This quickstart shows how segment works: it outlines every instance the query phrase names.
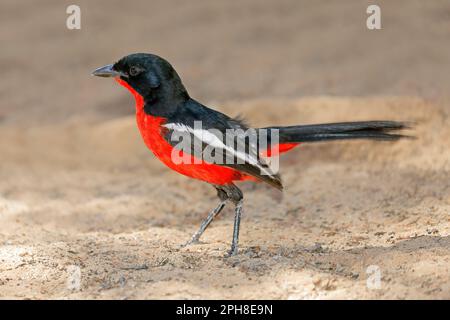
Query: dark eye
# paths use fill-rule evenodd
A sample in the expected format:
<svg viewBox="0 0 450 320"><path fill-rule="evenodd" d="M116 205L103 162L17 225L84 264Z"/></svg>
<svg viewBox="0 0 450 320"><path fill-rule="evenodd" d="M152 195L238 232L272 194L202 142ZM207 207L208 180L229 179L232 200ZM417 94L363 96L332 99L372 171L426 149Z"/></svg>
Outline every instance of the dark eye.
<svg viewBox="0 0 450 320"><path fill-rule="evenodd" d="M129 70L129 73L131 76L135 76L139 74L142 70L139 68L135 66L131 66Z"/></svg>

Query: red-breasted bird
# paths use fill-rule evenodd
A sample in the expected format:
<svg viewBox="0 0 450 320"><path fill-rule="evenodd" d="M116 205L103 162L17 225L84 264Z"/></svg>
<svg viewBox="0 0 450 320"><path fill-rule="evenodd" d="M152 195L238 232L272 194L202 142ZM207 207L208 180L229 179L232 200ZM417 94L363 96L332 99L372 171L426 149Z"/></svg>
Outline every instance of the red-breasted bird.
<svg viewBox="0 0 450 320"><path fill-rule="evenodd" d="M115 63L97 69L91 74L101 77L112 77L132 93L136 101L136 117L139 130L146 145L158 159L171 169L189 177L207 182L216 188L220 203L208 215L198 230L186 244L197 242L210 223L223 209L227 201L234 203L235 207L234 227L230 255L237 255L240 222L243 204L243 193L233 182L246 180L263 181L280 190L284 187L277 172L272 172L261 153L268 157L291 150L300 143L335 140L354 139L397 140L406 136L391 132L407 128L406 123L393 121L377 121L353 122L261 128L256 131L276 129L278 133L278 144L269 143L264 151L244 137L239 136L236 143L230 146L215 138L211 132L221 132L225 135L228 129L250 129L242 120L233 118L207 107L190 97L179 76L170 63L157 55L141 53L127 55ZM217 163L198 159L199 154L192 150L182 149L182 154L200 161L183 162L175 161L173 155L178 143L171 138L174 133L188 134L201 142L200 156L207 146L218 149L228 156L242 160L231 163ZM245 146L244 151L238 150L237 145ZM194 127L196 122L201 124L200 129Z"/></svg>

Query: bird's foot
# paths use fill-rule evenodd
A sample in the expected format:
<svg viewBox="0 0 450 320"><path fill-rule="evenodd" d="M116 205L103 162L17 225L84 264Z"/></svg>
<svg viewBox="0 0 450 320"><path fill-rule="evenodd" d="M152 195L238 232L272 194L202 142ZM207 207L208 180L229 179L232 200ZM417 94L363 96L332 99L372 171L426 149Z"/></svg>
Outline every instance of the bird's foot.
<svg viewBox="0 0 450 320"><path fill-rule="evenodd" d="M230 250L229 250L225 256L227 258L234 256L236 256L238 253L238 247L236 246L232 246Z"/></svg>
<svg viewBox="0 0 450 320"><path fill-rule="evenodd" d="M198 238L192 237L194 238L192 238L188 241L185 243L181 245L180 244L180 248L184 248L191 245L196 244L200 244L203 242L200 242Z"/></svg>

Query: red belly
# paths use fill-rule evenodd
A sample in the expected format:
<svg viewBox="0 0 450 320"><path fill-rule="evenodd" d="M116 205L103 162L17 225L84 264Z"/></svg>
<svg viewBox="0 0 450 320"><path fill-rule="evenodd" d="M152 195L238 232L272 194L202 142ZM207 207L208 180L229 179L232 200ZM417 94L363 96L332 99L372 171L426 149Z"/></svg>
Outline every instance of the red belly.
<svg viewBox="0 0 450 320"><path fill-rule="evenodd" d="M155 155L155 156L171 169L184 175L193 178L208 182L212 184L222 185L231 183L240 180L249 180L258 181L256 178L245 174L231 168L205 162L198 159L191 155L184 155L182 151L176 151L178 156L190 160L179 163L175 163L172 159L172 152L174 148L164 139L163 134L164 127L162 127L166 119L149 115L144 112L144 102L143 97L139 94L124 81L119 78L115 78L117 82L128 89L132 93L136 100L136 116L137 124L143 139L146 145ZM274 147L272 152L268 151L266 156L272 156L290 150L298 144L280 144L278 153Z"/></svg>
<svg viewBox="0 0 450 320"><path fill-rule="evenodd" d="M197 159L196 162L192 155L183 155L183 151L179 151L179 156L190 157L189 161L184 161L187 163L174 163L172 159L172 153L173 147L164 138L162 134L163 127L160 126L165 122L165 118L154 117L145 113L143 109L144 105L143 97L132 88L124 81L119 78L115 78L117 82L128 89L134 95L136 102L136 116L137 124L143 139L147 147L154 153L156 157L173 170L189 177L215 184L221 185L228 184L236 180L246 180L250 179L254 180L254 178L241 173L231 168L208 163Z"/></svg>
<svg viewBox="0 0 450 320"><path fill-rule="evenodd" d="M234 169L213 164L207 163L199 159L195 159L193 155L186 155L180 150L175 150L178 156L185 160L180 163L174 163L172 156L173 146L166 141L162 135L164 128L160 126L165 123L165 119L151 116L142 111L136 113L138 126L144 141L147 146L155 155L155 156L171 169L186 176L219 185L228 184L235 180L243 180L247 178L242 174Z"/></svg>

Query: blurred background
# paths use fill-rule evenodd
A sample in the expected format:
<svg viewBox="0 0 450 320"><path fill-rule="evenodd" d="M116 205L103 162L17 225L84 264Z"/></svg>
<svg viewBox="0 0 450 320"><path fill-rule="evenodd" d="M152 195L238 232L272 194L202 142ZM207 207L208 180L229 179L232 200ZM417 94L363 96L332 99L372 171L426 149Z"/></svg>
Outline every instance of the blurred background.
<svg viewBox="0 0 450 320"><path fill-rule="evenodd" d="M206 103L243 99L292 98L315 95L338 96L412 95L432 98L448 94L450 71L450 3L446 0L421 1L417 0L377 1L340 0L322 1L306 0L180 1L153 0L149 1L54 1L44 0L39 2L3 0L0 13L2 49L0 53L0 67L2 74L0 89L0 115L2 123L44 123L88 115L92 116L109 117L134 113L128 94L111 83L90 77L90 72L96 67L113 62L125 55L135 52L151 52L162 56L174 65L192 96ZM367 30L366 23L368 5L376 3L382 8L382 30ZM66 6L77 3L81 9L81 30L67 30L66 25Z"/></svg>
<svg viewBox="0 0 450 320"><path fill-rule="evenodd" d="M450 125L450 0L394 0L238 0L128 0L49 0L29 1L1 0L0 13L0 298L189 299L364 299L450 299ZM193 98L232 116L241 114L254 126L302 124L366 120L407 120L417 123L412 133L419 139L385 143L358 141L302 145L282 158L280 163L284 194L260 184L240 183L246 199L240 237L241 254L235 259L223 259L231 238L233 214L227 207L211 225L199 244L180 250L218 199L212 187L167 170L144 145L135 124L133 96L112 80L90 76L94 68L115 62L126 54L149 51L170 60ZM73 3L81 7L81 30L66 29L66 8ZM367 7L373 3L381 6L381 30L366 29ZM366 284L368 266L377 266L382 273L380 290L370 290Z"/></svg>

